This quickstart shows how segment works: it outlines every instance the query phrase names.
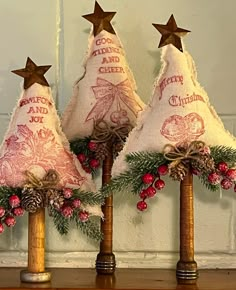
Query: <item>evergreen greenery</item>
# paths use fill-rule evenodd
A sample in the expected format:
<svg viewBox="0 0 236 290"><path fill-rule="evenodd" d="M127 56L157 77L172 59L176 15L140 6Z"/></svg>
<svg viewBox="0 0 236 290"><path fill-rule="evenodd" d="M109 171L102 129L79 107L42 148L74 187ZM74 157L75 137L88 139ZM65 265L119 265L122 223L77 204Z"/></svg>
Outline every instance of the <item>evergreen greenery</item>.
<svg viewBox="0 0 236 290"><path fill-rule="evenodd" d="M77 227L81 229L79 230L83 231L81 232L90 238L96 241L99 241L103 239L103 236L100 230L99 229L100 227L97 221L91 220L90 219L86 221L81 221L76 218L75 220L76 222Z"/></svg>
<svg viewBox="0 0 236 290"><path fill-rule="evenodd" d="M76 139L70 142L70 148L74 154L78 155L80 153L84 153L86 155L90 155L91 153L91 152L88 147L89 142L91 141L91 137L86 137L82 139Z"/></svg>
<svg viewBox="0 0 236 290"><path fill-rule="evenodd" d="M68 234L70 227L70 223L74 222L81 231L89 237L93 239L98 241L102 239L102 234L98 222L101 218L97 218L97 221L95 221L95 217L92 222L89 217L88 221L79 221L78 214L80 209L74 209L73 214L74 215L70 218L65 217L61 214L60 210L56 209L53 205L49 205L48 208L49 214L53 219L54 224L58 232L62 235ZM71 198L65 200L65 202L69 204L71 202L75 199L79 199L84 206L89 205L91 206L103 204L106 195L99 192L96 193L92 192L81 191L80 189L74 189L73 194ZM12 208L9 203L9 197L13 195L17 195L21 200L22 196L22 188L17 188L2 186L0 189L0 206L4 208L5 210L10 212Z"/></svg>
<svg viewBox="0 0 236 290"><path fill-rule="evenodd" d="M222 146L218 145L219 146L214 146L210 147L211 152L211 156L212 156L216 164L222 161L226 162L230 164L232 164L236 162L236 149L234 149L231 147Z"/></svg>
<svg viewBox="0 0 236 290"><path fill-rule="evenodd" d="M209 190L213 192L217 191L218 189L219 191L220 185L218 184L214 185L210 183L209 183L208 179L208 175L204 173L198 176L202 184Z"/></svg>
<svg viewBox="0 0 236 290"><path fill-rule="evenodd" d="M136 152L129 154L126 156L126 160L131 168L144 168L149 171L152 170L160 165L164 163L166 163L166 161L162 153L154 152L148 152L144 151L146 152Z"/></svg>
<svg viewBox="0 0 236 290"><path fill-rule="evenodd" d="M90 171L93 177L94 177L97 175L98 171L99 168L92 168L89 164L89 160L94 159L96 159L95 154L95 152L90 150L89 147L89 143L91 140L91 136L87 137L85 137L81 139L76 139L70 142L70 148L72 152L76 155L83 154L86 156L86 160L81 164L83 168L85 167L89 168Z"/></svg>
<svg viewBox="0 0 236 290"><path fill-rule="evenodd" d="M59 211L54 208L55 207L50 206L49 210L50 214L50 215L53 219L54 224L58 232L62 235L64 235L68 233L69 231L69 221L71 220L61 215Z"/></svg>
<svg viewBox="0 0 236 290"><path fill-rule="evenodd" d="M130 191L136 194L140 194L141 190L147 187L142 181L142 176L146 173L156 174L158 166L164 164L168 165L171 161L167 160L163 154L158 152L137 152L126 155L126 161L128 165L128 169L124 172L117 176L113 177L110 183L102 188L101 192L106 195L113 192ZM231 168L235 166L236 160L236 150L230 147L224 146L211 146L210 149L210 155L214 160L215 166L220 162L226 162ZM209 183L208 178L209 172L202 172L198 177L204 186L206 186L209 190L214 191L218 190L220 186L219 184L215 185Z"/></svg>
<svg viewBox="0 0 236 290"><path fill-rule="evenodd" d="M105 194L101 194L101 192L99 192L93 193L95 192L90 192L86 191L86 192L79 189L74 189L73 192L73 199L78 198L84 204L91 205L91 206L95 205L99 205L103 204L104 200L104 199L106 196Z"/></svg>
<svg viewBox="0 0 236 290"><path fill-rule="evenodd" d="M15 194L19 196L21 198L22 193L21 192L21 188L16 188L3 186L1 187L0 188L0 206L1 206L7 210L10 209L10 206L8 201L10 196Z"/></svg>
<svg viewBox="0 0 236 290"><path fill-rule="evenodd" d="M52 217L56 228L61 235L66 235L67 233L68 235L70 222L75 222L76 226L81 230L83 234L87 235L90 238L94 240L99 241L102 239L102 234L100 230L99 231L99 226L98 221L91 221L90 219L86 221L80 221L78 218L78 211L74 211L72 217L68 218L65 217L61 215L59 211L52 207L50 207L50 214Z"/></svg>

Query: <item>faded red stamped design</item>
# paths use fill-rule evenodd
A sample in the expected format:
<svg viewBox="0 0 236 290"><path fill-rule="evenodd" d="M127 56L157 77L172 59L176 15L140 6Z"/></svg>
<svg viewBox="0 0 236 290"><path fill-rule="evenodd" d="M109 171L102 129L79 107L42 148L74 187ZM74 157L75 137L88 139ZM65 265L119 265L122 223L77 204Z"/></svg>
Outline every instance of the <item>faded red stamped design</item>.
<svg viewBox="0 0 236 290"><path fill-rule="evenodd" d="M189 141L195 140L205 132L205 127L203 119L199 114L195 113L190 113L185 116L184 117L179 115L173 115L167 118L164 122L160 131L160 132L164 137L173 142L180 142L188 140Z"/></svg>

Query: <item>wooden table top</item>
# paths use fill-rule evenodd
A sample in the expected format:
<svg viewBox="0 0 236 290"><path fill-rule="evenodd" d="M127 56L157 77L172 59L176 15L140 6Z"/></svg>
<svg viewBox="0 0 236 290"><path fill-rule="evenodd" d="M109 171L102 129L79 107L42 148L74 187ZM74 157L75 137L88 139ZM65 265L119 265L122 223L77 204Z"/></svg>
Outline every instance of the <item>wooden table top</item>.
<svg viewBox="0 0 236 290"><path fill-rule="evenodd" d="M209 290L236 290L236 269L230 270L200 270L197 285L177 285L175 277L175 270L145 269L116 269L115 275L97 275L95 269L66 269L62 268L50 269L52 273L52 280L50 283L32 284L20 282L20 268L0 268L0 289L14 290L36 288L69 290L72 289L89 290L94 289L98 290L103 289L117 289L128 290L132 289L139 290L149 290L153 289L160 290Z"/></svg>

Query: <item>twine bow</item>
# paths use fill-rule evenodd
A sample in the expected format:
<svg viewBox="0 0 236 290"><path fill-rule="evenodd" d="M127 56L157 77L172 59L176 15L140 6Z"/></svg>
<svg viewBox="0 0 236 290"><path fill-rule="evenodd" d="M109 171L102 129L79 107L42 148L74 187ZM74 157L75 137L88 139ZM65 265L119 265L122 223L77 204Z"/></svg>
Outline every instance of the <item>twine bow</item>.
<svg viewBox="0 0 236 290"><path fill-rule="evenodd" d="M49 170L48 170L44 177L41 179L36 176L31 172L27 170L26 169L25 174L27 178L27 180L25 184L25 187L30 188L37 188L46 189L56 187L59 181L59 175L56 170L51 169Z"/></svg>
<svg viewBox="0 0 236 290"><path fill-rule="evenodd" d="M189 144L190 145L180 146L175 146L171 144L169 144L165 145L163 150L164 152L163 154L166 159L170 161L175 161L175 165L177 163L179 163L183 160L190 159L195 160L199 160L199 156L197 156L203 152L204 152L205 144L204 142L200 141L194 141Z"/></svg>
<svg viewBox="0 0 236 290"><path fill-rule="evenodd" d="M99 119L94 125L94 130L92 135L92 139L93 139L97 142L103 143L107 142L113 138L116 137L120 140L122 143L127 136L130 131L131 131L132 127L130 124L126 124L117 126L110 126L107 122L102 119Z"/></svg>

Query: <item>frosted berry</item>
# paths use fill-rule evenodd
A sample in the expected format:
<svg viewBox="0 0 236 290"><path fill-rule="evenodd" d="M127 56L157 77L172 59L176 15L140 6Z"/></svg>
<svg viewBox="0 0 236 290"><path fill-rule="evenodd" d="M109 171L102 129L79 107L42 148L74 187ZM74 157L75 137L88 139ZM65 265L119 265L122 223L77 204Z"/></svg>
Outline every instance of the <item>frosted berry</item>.
<svg viewBox="0 0 236 290"><path fill-rule="evenodd" d="M77 198L73 200L72 205L74 208L79 208L81 205L81 200Z"/></svg>
<svg viewBox="0 0 236 290"><path fill-rule="evenodd" d="M0 218L4 216L5 214L5 209L2 207L0 207Z"/></svg>
<svg viewBox="0 0 236 290"><path fill-rule="evenodd" d="M142 178L143 183L147 184L151 184L154 180L154 175L150 173L147 173L143 175Z"/></svg>
<svg viewBox="0 0 236 290"><path fill-rule="evenodd" d="M14 208L12 211L12 213L16 216L23 216L25 211L24 210L22 207L16 207L18 208Z"/></svg>
<svg viewBox="0 0 236 290"><path fill-rule="evenodd" d="M224 173L228 170L228 166L226 162L219 162L216 167L217 167L217 168L220 172Z"/></svg>
<svg viewBox="0 0 236 290"><path fill-rule="evenodd" d="M226 178L222 180L221 183L221 187L226 190L230 189L233 185L233 182L230 180Z"/></svg>
<svg viewBox="0 0 236 290"><path fill-rule="evenodd" d="M87 166L82 166L82 167L86 173L91 173L92 172L91 168L90 168Z"/></svg>
<svg viewBox="0 0 236 290"><path fill-rule="evenodd" d="M147 195L150 199L152 197L156 194L156 189L152 186L151 186L147 188L146 191Z"/></svg>
<svg viewBox="0 0 236 290"><path fill-rule="evenodd" d="M158 174L161 175L166 175L167 174L169 170L167 165L163 164L164 165L160 165L157 169Z"/></svg>
<svg viewBox="0 0 236 290"><path fill-rule="evenodd" d="M82 212L79 212L78 216L80 221L84 222L88 221L89 217L89 213L85 211L80 211Z"/></svg>
<svg viewBox="0 0 236 290"><path fill-rule="evenodd" d="M99 160L95 159L91 159L89 162L90 167L94 169L98 168L100 165L100 164Z"/></svg>
<svg viewBox="0 0 236 290"><path fill-rule="evenodd" d="M2 223L0 223L0 234L4 232L4 227Z"/></svg>
<svg viewBox="0 0 236 290"><path fill-rule="evenodd" d="M236 169L228 169L225 174L225 176L229 178L230 180L235 181L236 181Z"/></svg>
<svg viewBox="0 0 236 290"><path fill-rule="evenodd" d="M13 227L16 223L16 221L14 217L12 216L7 216L4 221L5 224L9 227Z"/></svg>
<svg viewBox="0 0 236 290"><path fill-rule="evenodd" d="M64 217L69 218L72 216L73 212L73 210L71 206L65 205L67 206L63 206L61 209L61 212Z"/></svg>
<svg viewBox="0 0 236 290"><path fill-rule="evenodd" d="M219 184L221 179L221 177L218 173L214 172L210 173L208 176L208 180L210 184L215 185Z"/></svg>
<svg viewBox="0 0 236 290"><path fill-rule="evenodd" d="M9 203L12 208L18 207L20 204L20 199L17 195L13 195L9 197Z"/></svg>
<svg viewBox="0 0 236 290"><path fill-rule="evenodd" d="M77 156L78 160L82 163L85 162L86 158L86 155L82 153L79 153Z"/></svg>
<svg viewBox="0 0 236 290"><path fill-rule="evenodd" d="M148 196L147 191L146 189L145 189L141 191L139 195L141 199L144 199Z"/></svg>
<svg viewBox="0 0 236 290"><path fill-rule="evenodd" d="M92 141L91 140L88 144L88 147L90 151L96 151L97 147L97 143Z"/></svg>
<svg viewBox="0 0 236 290"><path fill-rule="evenodd" d="M73 190L70 188L65 188L63 191L63 196L68 199L72 197L73 194Z"/></svg>
<svg viewBox="0 0 236 290"><path fill-rule="evenodd" d="M143 211L147 209L147 203L144 201L139 201L137 204L137 209L141 211Z"/></svg>
<svg viewBox="0 0 236 290"><path fill-rule="evenodd" d="M165 183L162 179L158 179L155 183L154 185L156 189L160 190L164 188L165 187Z"/></svg>

